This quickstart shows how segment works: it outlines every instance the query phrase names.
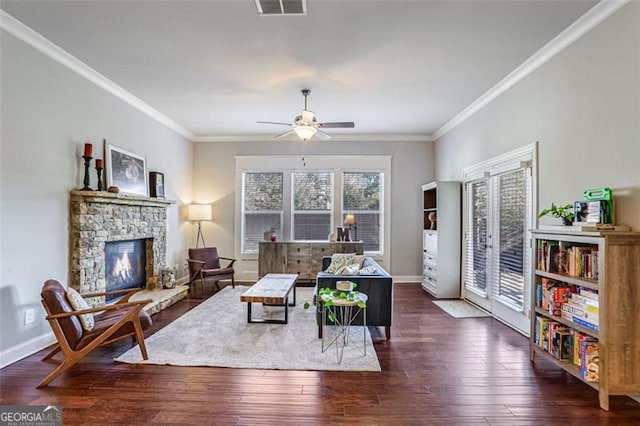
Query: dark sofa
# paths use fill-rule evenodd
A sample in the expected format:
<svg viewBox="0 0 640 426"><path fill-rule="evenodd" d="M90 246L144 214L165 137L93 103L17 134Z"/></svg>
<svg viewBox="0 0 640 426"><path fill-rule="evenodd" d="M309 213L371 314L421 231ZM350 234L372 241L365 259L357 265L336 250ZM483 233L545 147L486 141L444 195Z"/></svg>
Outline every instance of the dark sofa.
<svg viewBox="0 0 640 426"><path fill-rule="evenodd" d="M318 295L318 289L327 287L335 289L337 281L346 280L357 283L357 291L367 294L368 298L367 307L367 326L385 326L385 331L386 339L390 341L390 328L392 324L393 312L393 279L372 257L364 257L363 267L368 266L374 266L376 269L376 274L372 275L338 275L325 272L331 263L331 257L323 257L322 264L322 271L317 274L314 295ZM318 327L318 337L322 337L323 327L320 306L316 304L318 306L316 315ZM363 317L360 313L352 323L358 325L363 325Z"/></svg>

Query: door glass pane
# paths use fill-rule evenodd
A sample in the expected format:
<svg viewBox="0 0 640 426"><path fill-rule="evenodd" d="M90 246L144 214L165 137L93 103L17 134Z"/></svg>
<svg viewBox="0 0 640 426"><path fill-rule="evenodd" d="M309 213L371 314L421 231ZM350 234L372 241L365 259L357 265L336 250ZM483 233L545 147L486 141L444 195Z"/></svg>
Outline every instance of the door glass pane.
<svg viewBox="0 0 640 426"><path fill-rule="evenodd" d="M482 292L486 292L487 286L487 255L488 217L487 213L488 195L488 187L486 179L467 183L468 192L469 214L467 225L466 257L465 286Z"/></svg>
<svg viewBox="0 0 640 426"><path fill-rule="evenodd" d="M523 308L524 298L524 286L525 282L524 275L526 209L527 205L526 194L526 177L525 170L521 169L516 171L500 175L499 180L499 258L497 295L519 308Z"/></svg>

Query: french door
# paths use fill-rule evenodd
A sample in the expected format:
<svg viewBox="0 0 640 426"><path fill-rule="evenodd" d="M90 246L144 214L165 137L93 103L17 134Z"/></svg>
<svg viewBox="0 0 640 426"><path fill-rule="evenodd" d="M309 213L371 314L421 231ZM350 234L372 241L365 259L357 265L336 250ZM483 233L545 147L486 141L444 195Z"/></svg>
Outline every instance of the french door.
<svg viewBox="0 0 640 426"><path fill-rule="evenodd" d="M464 298L480 306L498 318L525 334L529 334L529 301L531 274L529 229L533 227L534 174L533 161L535 150L534 144L529 152L515 152L465 170L464 197Z"/></svg>

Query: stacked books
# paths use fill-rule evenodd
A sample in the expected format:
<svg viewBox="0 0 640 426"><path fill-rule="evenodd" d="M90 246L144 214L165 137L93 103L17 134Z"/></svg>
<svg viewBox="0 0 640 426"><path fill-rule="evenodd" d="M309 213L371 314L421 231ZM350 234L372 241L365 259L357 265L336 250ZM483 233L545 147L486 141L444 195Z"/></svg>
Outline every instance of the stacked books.
<svg viewBox="0 0 640 426"><path fill-rule="evenodd" d="M599 305L597 292L582 288L580 288L578 293L574 293L561 305L561 316L564 318L593 331L599 331Z"/></svg>

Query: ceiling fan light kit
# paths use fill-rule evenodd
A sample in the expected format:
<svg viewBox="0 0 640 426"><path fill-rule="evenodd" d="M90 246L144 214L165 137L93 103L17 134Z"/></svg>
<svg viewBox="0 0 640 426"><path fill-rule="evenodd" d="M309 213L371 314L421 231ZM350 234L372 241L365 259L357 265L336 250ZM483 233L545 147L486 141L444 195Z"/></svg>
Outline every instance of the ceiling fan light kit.
<svg viewBox="0 0 640 426"><path fill-rule="evenodd" d="M335 122L319 123L314 113L307 109L307 99L310 93L310 89L303 89L301 92L304 97L304 108L301 114L295 117L293 124L279 122L265 121L258 121L259 124L270 124L292 126L293 130L276 136L276 138L281 138L289 135L295 133L301 140L305 141L315 136L323 140L327 140L332 137L328 134L318 129L331 128L354 128L355 124L352 122Z"/></svg>
<svg viewBox="0 0 640 426"><path fill-rule="evenodd" d="M314 127L307 125L297 125L294 130L298 137L304 141L308 140L312 137L317 133L317 129Z"/></svg>

